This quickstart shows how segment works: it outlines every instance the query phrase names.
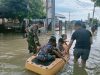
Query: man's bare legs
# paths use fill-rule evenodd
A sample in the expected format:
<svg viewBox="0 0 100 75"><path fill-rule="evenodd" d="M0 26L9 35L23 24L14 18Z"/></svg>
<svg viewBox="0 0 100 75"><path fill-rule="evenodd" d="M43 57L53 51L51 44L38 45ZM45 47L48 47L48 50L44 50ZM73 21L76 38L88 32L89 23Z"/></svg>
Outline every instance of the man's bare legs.
<svg viewBox="0 0 100 75"><path fill-rule="evenodd" d="M86 66L86 60L81 59L83 60L81 60L82 68L85 68Z"/></svg>
<svg viewBox="0 0 100 75"><path fill-rule="evenodd" d="M81 59L81 67L84 68L86 67L86 60ZM79 65L78 60L80 58L78 58L74 56L74 64L75 64Z"/></svg>
<svg viewBox="0 0 100 75"><path fill-rule="evenodd" d="M74 64L78 64L78 58L74 56Z"/></svg>

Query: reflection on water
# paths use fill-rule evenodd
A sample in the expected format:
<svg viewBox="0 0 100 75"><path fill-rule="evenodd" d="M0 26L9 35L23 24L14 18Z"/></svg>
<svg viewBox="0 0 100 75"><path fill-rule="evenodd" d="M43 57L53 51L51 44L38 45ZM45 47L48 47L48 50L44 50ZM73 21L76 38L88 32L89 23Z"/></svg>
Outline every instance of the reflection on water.
<svg viewBox="0 0 100 75"><path fill-rule="evenodd" d="M81 75L79 74L84 75L88 75L85 69L81 67L80 67L76 64L74 64L73 73L73 75Z"/></svg>
<svg viewBox="0 0 100 75"><path fill-rule="evenodd" d="M24 66L25 64L26 59L32 55L30 54L28 54L27 45L26 39L22 39L24 38L20 35L22 34L14 34L10 33L12 34L0 34L0 75L37 75L34 73L26 70ZM68 63L68 64L65 65L62 71L59 71L61 72L57 74L60 75L100 75L100 64L99 66L100 62L100 28L99 28L96 35L93 36L93 40L94 44L93 42L89 58L86 65L88 67L85 69L81 68L76 65L74 65L73 60L73 48L71 48L70 53L70 59ZM42 35L41 37L40 35L40 42L42 43L46 43L49 38L50 37L46 35ZM69 39L73 31L71 30L66 31L67 33L68 39ZM62 33L64 33L63 31Z"/></svg>

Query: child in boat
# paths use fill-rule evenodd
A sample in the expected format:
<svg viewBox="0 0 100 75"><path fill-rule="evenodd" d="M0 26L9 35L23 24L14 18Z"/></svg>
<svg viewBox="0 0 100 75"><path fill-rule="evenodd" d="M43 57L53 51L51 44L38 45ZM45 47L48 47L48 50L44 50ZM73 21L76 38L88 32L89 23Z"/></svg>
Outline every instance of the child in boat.
<svg viewBox="0 0 100 75"><path fill-rule="evenodd" d="M67 35L66 34L62 34L61 37L64 41L64 42L68 47L67 42L68 42L67 39Z"/></svg>
<svg viewBox="0 0 100 75"><path fill-rule="evenodd" d="M61 53L60 53L56 50L58 50L56 47L56 38L52 37L49 39L49 41L46 45L41 48L36 58L39 60L44 62L45 61L51 61L55 59L57 57L55 56L60 57L65 61L67 61L62 57Z"/></svg>
<svg viewBox="0 0 100 75"><path fill-rule="evenodd" d="M64 38L60 38L58 42L58 48L61 52L63 56L65 56L67 52L68 51L66 51L68 47L67 43L62 39Z"/></svg>

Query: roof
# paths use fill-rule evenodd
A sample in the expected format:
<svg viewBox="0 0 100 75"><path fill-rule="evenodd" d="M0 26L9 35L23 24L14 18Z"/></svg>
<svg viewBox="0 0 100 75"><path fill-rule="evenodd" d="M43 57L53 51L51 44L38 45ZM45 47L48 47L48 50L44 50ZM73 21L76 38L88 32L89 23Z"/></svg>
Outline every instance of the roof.
<svg viewBox="0 0 100 75"><path fill-rule="evenodd" d="M55 16L61 18L66 18L64 15L56 13Z"/></svg>

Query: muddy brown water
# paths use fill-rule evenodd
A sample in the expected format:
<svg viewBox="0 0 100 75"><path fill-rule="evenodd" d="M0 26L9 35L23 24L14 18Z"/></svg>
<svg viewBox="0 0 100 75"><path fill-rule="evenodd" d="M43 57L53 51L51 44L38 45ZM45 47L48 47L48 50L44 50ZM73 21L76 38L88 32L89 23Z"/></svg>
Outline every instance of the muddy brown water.
<svg viewBox="0 0 100 75"><path fill-rule="evenodd" d="M38 75L30 71L26 70L24 66L25 66L25 62L27 58L28 58L33 54L29 54L27 48L27 43L26 39L23 38L21 34L15 34L11 33L7 34L0 33L0 75ZM94 35L93 38L93 43L91 49L90 55L86 65L89 68L83 69L81 68L76 65L74 65L73 60L73 47L71 48L70 53L70 59L66 65L64 67L57 75L100 75L100 27L97 32L98 33ZM49 38L49 35L41 35L40 38L40 42L43 44L45 44ZM68 36L69 39L72 33L72 30L68 30L67 32ZM73 45L74 47L74 44Z"/></svg>

